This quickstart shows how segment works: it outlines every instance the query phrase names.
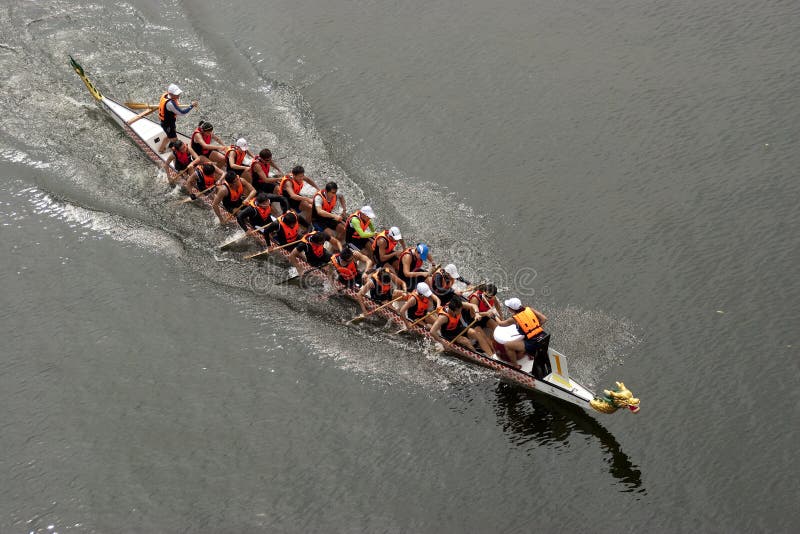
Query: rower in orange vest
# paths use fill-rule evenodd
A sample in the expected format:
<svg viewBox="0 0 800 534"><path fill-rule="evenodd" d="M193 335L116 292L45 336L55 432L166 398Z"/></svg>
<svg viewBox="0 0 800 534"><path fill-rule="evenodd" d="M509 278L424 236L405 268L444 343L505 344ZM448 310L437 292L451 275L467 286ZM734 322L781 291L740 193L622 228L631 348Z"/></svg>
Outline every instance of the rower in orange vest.
<svg viewBox="0 0 800 534"><path fill-rule="evenodd" d="M359 300L360 305L364 314L368 313L365 301L365 296L369 291L369 298L380 305L384 304L388 301L402 296L407 290L406 283L394 274L389 268L385 267L378 270L372 274L358 292Z"/></svg>
<svg viewBox="0 0 800 534"><path fill-rule="evenodd" d="M477 342L481 350L487 356L496 358L490 342L483 334L467 325L463 320L462 313L465 307L473 307L473 305L463 301L458 295L449 300L445 308L441 309L437 318L430 328L430 332L434 339L443 344L452 342L456 338L456 343L474 352L473 341ZM480 316L487 312L475 312Z"/></svg>

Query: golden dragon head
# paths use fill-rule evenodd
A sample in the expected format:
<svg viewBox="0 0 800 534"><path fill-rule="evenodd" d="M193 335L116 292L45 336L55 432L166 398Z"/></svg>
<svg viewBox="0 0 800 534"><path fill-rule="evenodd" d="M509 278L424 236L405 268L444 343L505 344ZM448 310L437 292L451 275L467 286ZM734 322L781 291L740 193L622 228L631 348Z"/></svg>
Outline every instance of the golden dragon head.
<svg viewBox="0 0 800 534"><path fill-rule="evenodd" d="M640 399L634 397L631 391L621 382L616 382L616 388L611 390L604 390L604 395L597 397L590 402L591 407L599 412L608 414L613 413L619 409L626 407L633 413L638 413L639 409Z"/></svg>

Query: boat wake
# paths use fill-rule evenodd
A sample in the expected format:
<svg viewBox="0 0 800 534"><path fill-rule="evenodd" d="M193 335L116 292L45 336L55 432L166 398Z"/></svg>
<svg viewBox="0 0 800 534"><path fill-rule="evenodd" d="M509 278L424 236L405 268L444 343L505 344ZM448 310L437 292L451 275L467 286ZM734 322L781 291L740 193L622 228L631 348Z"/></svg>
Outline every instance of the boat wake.
<svg viewBox="0 0 800 534"><path fill-rule="evenodd" d="M388 336L377 323L347 329L339 323L354 312L352 305L280 282L286 277L285 267L269 262L243 262L217 252L217 248L234 230L218 226L211 211L180 205L170 194L162 173L144 160L139 150L106 115L85 103L85 94L63 58L74 52L90 63L97 79L114 87L108 92L135 100L152 101L167 76L202 98L200 112L191 120L209 119L226 142L244 135L253 147L269 146L284 170L300 162L311 176L337 180L350 208L369 202L378 212L378 225L398 224L407 236L424 236L437 260L455 261L466 278L493 280L499 287L517 291L516 277L505 275L493 245L490 220L438 185L407 175L387 164L357 160L352 149L355 143L344 135L322 136L315 126L314 115L297 88L278 82L257 69L257 58L244 57L252 69L232 76L231 67L218 57L186 22L178 8L161 11L159 24L148 23L145 15L129 4L118 4L119 9L109 10L94 4L46 5L25 2L0 20L0 33L15 37L0 53L0 68L11 74L0 95L0 103L7 111L0 132L0 155L4 161L37 169L35 184L20 184L15 196L28 201L38 214L46 214L85 228L89 232L130 243L178 260L180 272L190 271L222 297L237 300L255 320L267 321L336 365L382 383L408 383L439 390L482 380L496 380L491 371L463 365L433 352L428 342ZM620 363L627 348L636 341L631 323L596 312L554 305L544 308L550 317L556 346L569 354L574 375L593 386L608 367ZM153 46L170 52L153 58Z"/></svg>

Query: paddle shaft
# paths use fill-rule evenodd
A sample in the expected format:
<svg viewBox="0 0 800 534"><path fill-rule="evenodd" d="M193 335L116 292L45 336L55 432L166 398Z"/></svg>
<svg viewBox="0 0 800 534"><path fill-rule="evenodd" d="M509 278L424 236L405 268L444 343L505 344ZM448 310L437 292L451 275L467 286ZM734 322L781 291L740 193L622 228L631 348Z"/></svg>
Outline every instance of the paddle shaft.
<svg viewBox="0 0 800 534"><path fill-rule="evenodd" d="M466 327L456 336L450 341L451 344L455 344L455 343L464 333L468 332L471 327L478 322L480 318L477 317Z"/></svg>
<svg viewBox="0 0 800 534"><path fill-rule="evenodd" d="M298 243L302 241L302 238L297 240L277 247L271 248L249 256L247 256L243 259L250 259L274 252Z"/></svg>
<svg viewBox="0 0 800 534"><path fill-rule="evenodd" d="M253 228L245 232L245 234L234 239L219 246L221 250L226 247L236 243L250 236L255 235L259 231L263 230L267 226L265 225Z"/></svg>
<svg viewBox="0 0 800 534"><path fill-rule="evenodd" d="M191 197L182 200L181 203L188 203L198 199L198 197L207 193L217 187L216 183L210 187L204 190L199 192L193 200Z"/></svg>
<svg viewBox="0 0 800 534"><path fill-rule="evenodd" d="M124 105L130 109L138 109L142 110L147 109L158 109L158 105L149 104L140 102L125 101Z"/></svg>
<svg viewBox="0 0 800 534"><path fill-rule="evenodd" d="M156 111L159 108L154 108L143 111L134 117L126 121L126 124L130 125L134 123L140 119Z"/></svg>
<svg viewBox="0 0 800 534"><path fill-rule="evenodd" d="M404 327L394 333L399 334L403 332L403 331L407 331L411 328L415 326L419 323L426 319L438 311L438 308L434 308L433 310L422 317L418 319L411 323L411 324L408 328Z"/></svg>

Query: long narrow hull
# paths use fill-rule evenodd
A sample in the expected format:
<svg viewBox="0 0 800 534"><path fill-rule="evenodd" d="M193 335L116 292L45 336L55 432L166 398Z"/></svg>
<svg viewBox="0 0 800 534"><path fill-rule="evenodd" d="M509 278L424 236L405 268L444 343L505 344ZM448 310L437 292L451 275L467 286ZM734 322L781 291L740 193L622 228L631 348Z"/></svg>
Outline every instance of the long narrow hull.
<svg viewBox="0 0 800 534"><path fill-rule="evenodd" d="M598 397L586 388L569 378L554 372L542 379L538 379L532 374L533 362L528 356L519 361L522 367L518 370L506 362L494 359L461 346L444 342L443 345L446 351L468 361L493 370L504 380L530 390L542 393L565 401L591 411L599 411L593 402ZM145 117L138 120L132 124L128 124L129 120L136 117L137 113L114 100L101 95L91 83L77 64L72 64L99 105L110 115L153 162L161 166L165 164L167 156L159 153L158 149L165 135L159 124ZM375 315L380 316L400 326L405 325L395 308L387 307L375 311ZM434 338L426 329L419 326L414 326L408 331L435 342ZM336 283L336 289L341 293L353 299L358 300L357 292ZM553 349L549 349L551 362L567 361L563 355ZM318 270L312 270L309 275L327 280L327 276ZM376 310L378 306L367 300L368 309ZM170 166L166 171L172 176L178 174ZM288 259L289 254L286 250L276 251ZM179 133L179 138L188 143L188 136Z"/></svg>

